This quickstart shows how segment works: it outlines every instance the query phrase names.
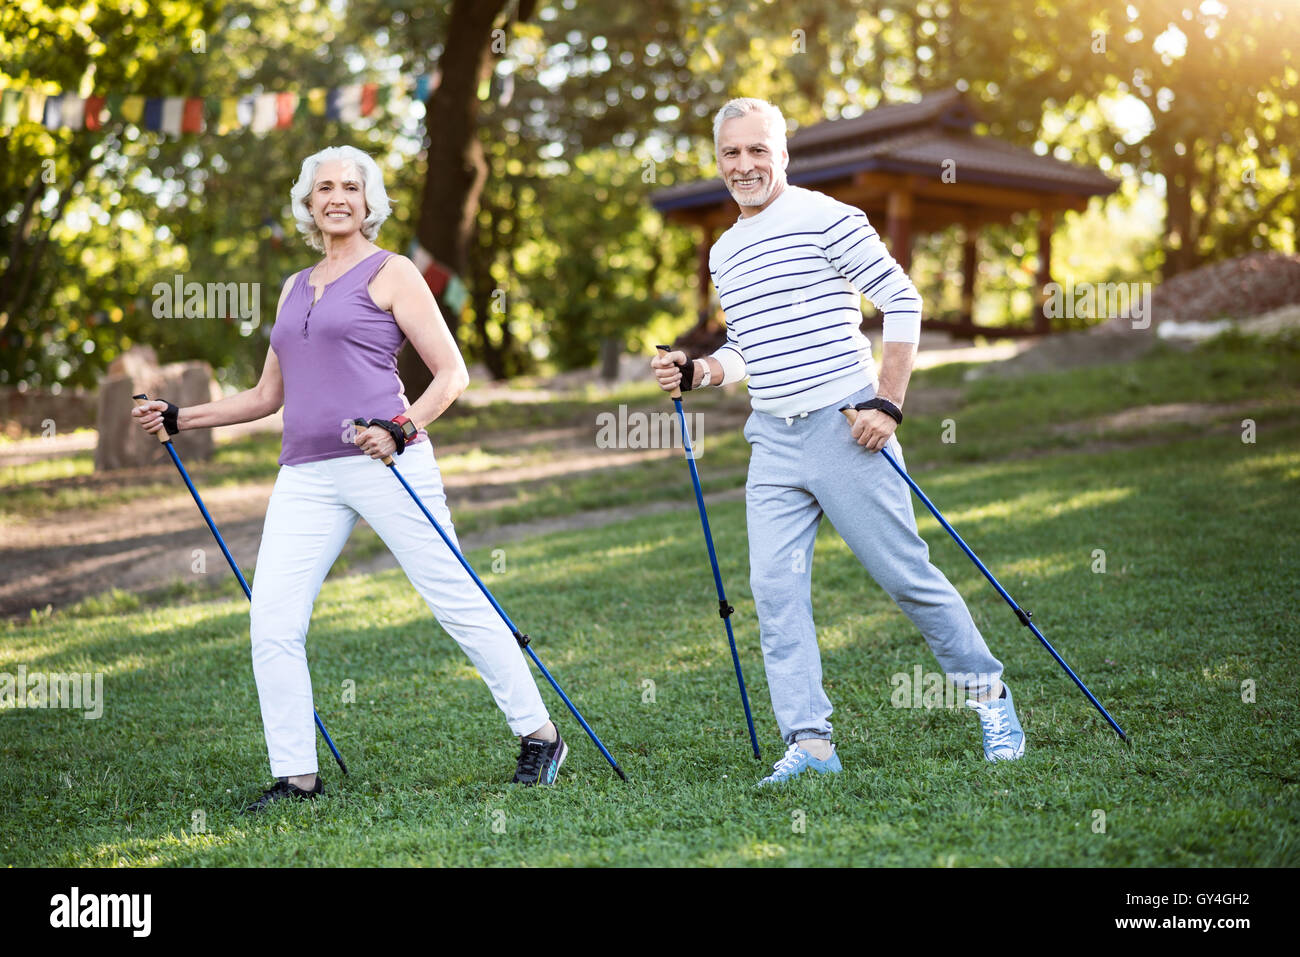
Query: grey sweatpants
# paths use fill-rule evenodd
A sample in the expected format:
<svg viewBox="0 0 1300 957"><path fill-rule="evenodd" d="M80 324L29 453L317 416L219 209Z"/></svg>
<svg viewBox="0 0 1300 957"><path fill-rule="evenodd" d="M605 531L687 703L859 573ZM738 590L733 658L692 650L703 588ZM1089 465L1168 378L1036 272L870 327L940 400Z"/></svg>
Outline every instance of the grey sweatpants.
<svg viewBox="0 0 1300 957"><path fill-rule="evenodd" d="M871 399L875 391L868 387L839 403L789 420L754 410L743 431L752 448L746 491L751 580L773 708L783 738L788 744L809 737L830 739L832 707L822 685L821 661L811 606L811 568L816 533L824 513L871 576L920 630L945 674L958 680L972 698L986 694L1001 675L1003 665L990 653L963 600L941 571L929 562L928 547L917 531L909 487L882 456L858 446L839 407ZM887 446L901 466L906 468L898 441L892 437Z"/></svg>

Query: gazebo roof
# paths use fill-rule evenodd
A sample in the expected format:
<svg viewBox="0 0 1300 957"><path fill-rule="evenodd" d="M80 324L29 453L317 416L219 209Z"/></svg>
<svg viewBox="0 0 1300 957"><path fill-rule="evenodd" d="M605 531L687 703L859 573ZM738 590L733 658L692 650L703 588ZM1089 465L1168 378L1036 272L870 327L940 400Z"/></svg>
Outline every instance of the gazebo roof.
<svg viewBox="0 0 1300 957"><path fill-rule="evenodd" d="M883 106L855 118L825 121L799 130L789 138L788 181L797 185L865 184L884 178L908 177L928 195L929 202L942 202L946 191L957 206L981 205L979 188L984 186L993 206L1031 208L1051 196L1060 197L1060 205L1077 208L1091 196L1111 194L1119 184L1094 168L1068 163L970 130L978 118L962 94L955 89L925 96L918 102ZM675 218L694 220L731 202L729 193L717 177L660 189L650 197L655 208ZM1015 190L1026 202L1009 202L1005 190Z"/></svg>

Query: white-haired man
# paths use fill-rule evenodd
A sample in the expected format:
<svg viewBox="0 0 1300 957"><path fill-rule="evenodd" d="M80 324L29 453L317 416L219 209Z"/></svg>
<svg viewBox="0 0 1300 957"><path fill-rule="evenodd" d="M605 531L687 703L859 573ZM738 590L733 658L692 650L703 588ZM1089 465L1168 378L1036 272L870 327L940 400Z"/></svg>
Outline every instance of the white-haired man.
<svg viewBox="0 0 1300 957"><path fill-rule="evenodd" d="M990 761L1018 759L1026 744L999 661L992 655L958 592L929 560L927 547L917 532L908 486L876 452L887 445L901 464L902 454L895 437L919 337L922 302L911 280L892 258L862 212L820 193L787 183L786 122L778 109L766 101L745 98L729 101L714 117L715 147L722 178L740 208L740 219L711 247L710 274L726 316L727 342L711 356L691 360L680 350L655 359L651 366L665 391L731 383L747 377L753 410L744 430L752 449L746 492L751 579L773 709L788 750L761 785L783 781L809 770L839 772L811 605L811 558L817 530L824 513L871 575L919 628L948 678L961 686L981 721L985 756ZM885 313L879 383L868 340L860 331L862 295ZM837 409L848 403L861 411L851 429Z"/></svg>

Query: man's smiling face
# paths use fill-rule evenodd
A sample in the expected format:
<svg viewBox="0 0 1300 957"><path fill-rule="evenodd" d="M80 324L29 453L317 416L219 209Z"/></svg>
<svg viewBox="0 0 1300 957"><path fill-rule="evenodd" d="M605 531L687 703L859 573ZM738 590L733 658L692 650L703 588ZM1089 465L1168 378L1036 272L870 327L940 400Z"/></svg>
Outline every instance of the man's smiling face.
<svg viewBox="0 0 1300 957"><path fill-rule="evenodd" d="M786 184L785 169L788 162L788 154L779 141L770 131L768 118L763 113L755 112L727 120L720 126L718 144L718 160L721 174L729 191L741 208L742 216L756 215L780 194Z"/></svg>

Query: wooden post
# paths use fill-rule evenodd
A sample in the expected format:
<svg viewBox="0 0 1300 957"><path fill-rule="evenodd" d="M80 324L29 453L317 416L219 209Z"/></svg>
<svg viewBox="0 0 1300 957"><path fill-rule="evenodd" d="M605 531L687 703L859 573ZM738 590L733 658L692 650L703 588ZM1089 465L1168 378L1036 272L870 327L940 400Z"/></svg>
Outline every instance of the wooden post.
<svg viewBox="0 0 1300 957"><path fill-rule="evenodd" d="M1037 311L1035 318L1035 330L1043 335L1051 332L1051 322L1044 307L1047 299L1046 287L1051 283L1051 242L1054 220L1054 212L1050 209L1042 209L1039 216L1038 229L1038 269L1036 279L1037 289L1036 293Z"/></svg>
<svg viewBox="0 0 1300 957"><path fill-rule="evenodd" d="M913 199L910 189L904 186L891 189L888 195L887 224L890 252L893 257L905 271L910 270Z"/></svg>
<svg viewBox="0 0 1300 957"><path fill-rule="evenodd" d="M697 324L699 328L705 327L711 318L710 295L711 278L709 268L709 254L713 239L713 226L703 224L701 237L697 249Z"/></svg>
<svg viewBox="0 0 1300 957"><path fill-rule="evenodd" d="M962 324L970 326L974 325L974 300L977 265L977 229L973 223L966 223L964 229L962 268L961 316Z"/></svg>

